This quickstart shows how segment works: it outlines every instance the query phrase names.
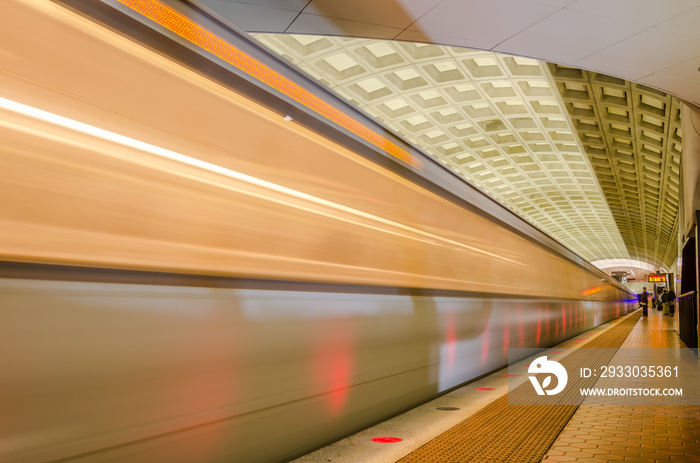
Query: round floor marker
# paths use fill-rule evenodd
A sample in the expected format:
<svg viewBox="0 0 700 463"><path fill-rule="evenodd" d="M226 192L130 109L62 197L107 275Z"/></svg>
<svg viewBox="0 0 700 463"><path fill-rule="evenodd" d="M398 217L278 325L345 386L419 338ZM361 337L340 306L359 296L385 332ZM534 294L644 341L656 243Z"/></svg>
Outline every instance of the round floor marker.
<svg viewBox="0 0 700 463"><path fill-rule="evenodd" d="M477 388L477 390L484 391L491 391L496 389L494 388L483 387L481 388Z"/></svg>
<svg viewBox="0 0 700 463"><path fill-rule="evenodd" d="M456 411L461 409L457 407L456 407L437 407L437 410L446 411Z"/></svg>
<svg viewBox="0 0 700 463"><path fill-rule="evenodd" d="M382 443L395 443L400 442L403 440L401 438L391 437L379 437L371 439L373 442Z"/></svg>

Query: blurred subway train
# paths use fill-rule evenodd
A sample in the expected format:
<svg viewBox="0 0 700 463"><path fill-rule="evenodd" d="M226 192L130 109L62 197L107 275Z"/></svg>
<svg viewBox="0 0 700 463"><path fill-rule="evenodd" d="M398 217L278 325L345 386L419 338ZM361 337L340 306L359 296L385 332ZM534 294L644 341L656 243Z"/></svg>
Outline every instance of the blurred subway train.
<svg viewBox="0 0 700 463"><path fill-rule="evenodd" d="M509 347L547 347L633 310L635 297L585 261L318 86L196 6L187 2L6 0L0 3L0 261L0 462L276 462L288 460L403 411L506 364Z"/></svg>

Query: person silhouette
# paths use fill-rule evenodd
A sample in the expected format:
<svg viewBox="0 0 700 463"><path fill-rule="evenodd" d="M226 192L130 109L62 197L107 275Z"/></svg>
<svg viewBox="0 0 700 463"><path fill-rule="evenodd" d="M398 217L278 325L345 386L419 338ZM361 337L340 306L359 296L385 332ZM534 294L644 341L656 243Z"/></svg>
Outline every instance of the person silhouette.
<svg viewBox="0 0 700 463"><path fill-rule="evenodd" d="M642 307L643 311L643 316L648 316L648 309L649 295L647 292L646 287L643 287L643 292L640 294L639 299L640 306Z"/></svg>

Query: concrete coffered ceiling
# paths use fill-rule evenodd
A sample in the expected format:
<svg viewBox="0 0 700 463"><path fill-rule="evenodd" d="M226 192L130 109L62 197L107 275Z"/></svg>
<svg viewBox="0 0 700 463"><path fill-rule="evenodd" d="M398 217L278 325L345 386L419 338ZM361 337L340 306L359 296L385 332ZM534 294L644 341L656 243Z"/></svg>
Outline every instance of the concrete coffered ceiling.
<svg viewBox="0 0 700 463"><path fill-rule="evenodd" d="M463 48L380 40L256 33L256 39L379 120L390 129L429 154L586 259L631 258L669 267L676 254L680 137L679 102L661 92L610 77L528 59Z"/></svg>
<svg viewBox="0 0 700 463"><path fill-rule="evenodd" d="M696 104L700 102L700 28L700 0L664 2L621 0L612 3L599 0L360 0L337 2L330 0L200 0L196 2L231 23L250 32L277 32L286 34L255 34L258 40L375 117L383 124L588 260L628 258L646 262L655 267L671 267L677 255L681 105L674 95Z"/></svg>
<svg viewBox="0 0 700 463"><path fill-rule="evenodd" d="M549 64L549 68L557 83L557 87L590 162L594 169L611 211L629 252L633 258L669 268L676 257L679 202L679 179L682 144L681 135L680 104L678 100L660 91L608 76Z"/></svg>

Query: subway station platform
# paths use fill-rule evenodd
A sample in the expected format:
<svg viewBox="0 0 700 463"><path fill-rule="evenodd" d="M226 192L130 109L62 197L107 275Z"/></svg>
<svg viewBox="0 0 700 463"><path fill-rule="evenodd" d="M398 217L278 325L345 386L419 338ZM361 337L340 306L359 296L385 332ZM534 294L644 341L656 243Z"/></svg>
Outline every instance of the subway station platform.
<svg viewBox="0 0 700 463"><path fill-rule="evenodd" d="M583 403L571 404L564 401L557 405L519 405L509 403L509 393L513 398L520 391L532 387L526 381L529 364L524 360L476 381L401 415L298 459L295 463L349 462L388 463L507 461L570 461L591 462L614 461L646 462L673 461L700 461L700 382L687 379L697 377L700 365L696 356L686 348L673 328L673 318L650 309L649 317L642 317L641 309L538 353L566 365L586 365L593 360L602 365L615 359L619 362L646 349L664 349L666 361L681 364L693 374L684 376L673 385L683 389L682 406L675 398L650 400L638 399L633 403L614 397L581 399ZM606 379L593 384L616 388L628 388L642 383L624 377Z"/></svg>

